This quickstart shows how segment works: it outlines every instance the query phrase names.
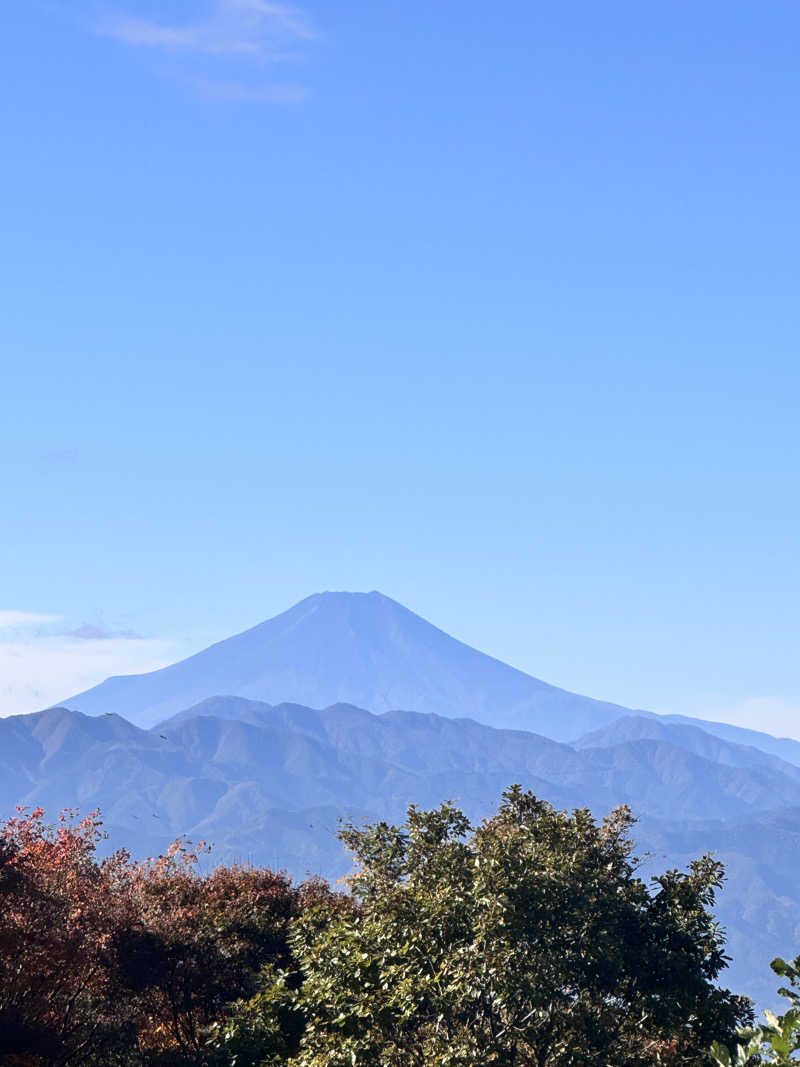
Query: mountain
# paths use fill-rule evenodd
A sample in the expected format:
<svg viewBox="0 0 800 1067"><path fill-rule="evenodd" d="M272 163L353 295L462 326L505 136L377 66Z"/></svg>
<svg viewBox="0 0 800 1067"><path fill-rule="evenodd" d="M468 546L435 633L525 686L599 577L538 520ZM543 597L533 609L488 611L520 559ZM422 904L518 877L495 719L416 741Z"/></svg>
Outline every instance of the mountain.
<svg viewBox="0 0 800 1067"><path fill-rule="evenodd" d="M588 733L575 742L575 748L584 749L596 747L605 748L615 744L644 740L653 740L671 744L720 764L776 772L800 782L800 767L797 763L771 753L767 745L773 740L779 743L776 748L796 758L788 739L785 747L779 747L781 741L768 735L732 727L723 734L713 733L706 727L724 725L674 716L630 715L622 717L604 728Z"/></svg>
<svg viewBox="0 0 800 1067"><path fill-rule="evenodd" d="M524 731L500 730L466 719L454 720L429 714L398 711L376 714L342 703L320 711L294 704L272 705L217 696L146 731L115 715L90 717L61 708L0 720L1 800L34 804L99 806L114 820L149 806L170 834L197 833L200 824L228 809L230 798L245 786L250 796L249 819L258 811L281 807L293 810L311 806L359 807L400 818L409 803L434 804L450 796L473 814L483 814L506 784L519 779L560 804L606 810L621 802L656 818L708 821L800 805L800 769L753 750L721 745L710 736L704 750L694 739L682 746L680 733L661 738L610 729L607 738L593 737L572 746Z"/></svg>
<svg viewBox="0 0 800 1067"><path fill-rule="evenodd" d="M666 722L698 727L707 733L731 741L736 744L752 746L800 767L800 741L790 738L778 737L758 731L722 722L712 721L679 715L662 715L661 719Z"/></svg>
<svg viewBox="0 0 800 1067"><path fill-rule="evenodd" d="M560 740L569 740L626 714L628 709L561 690L469 647L380 593L326 592L309 597L282 614L166 668L143 675L112 677L86 692L62 701L63 705L93 716L113 712L141 726L149 726L202 700L221 693L271 703L290 701L317 708L345 702L376 712L399 708L449 717L469 717L490 725L530 730Z"/></svg>
<svg viewBox="0 0 800 1067"><path fill-rule="evenodd" d="M516 781L561 808L589 807L599 815L624 802L638 815L637 842L652 870L682 865L712 849L725 862L729 878L718 908L735 962L730 983L768 1004L773 994L768 959L800 951L800 883L793 860L800 846L800 743L721 723L634 711L558 689L471 648L379 593L324 593L310 597L283 614L173 665L146 675L113 678L49 711L0 721L0 801L9 809L16 803L101 809L113 841L140 855L160 851L178 834L213 842L215 861L245 860L338 879L348 866L336 836L337 819L401 819L411 802L427 808L451 798L475 821L493 810L503 789Z"/></svg>
<svg viewBox="0 0 800 1067"><path fill-rule="evenodd" d="M800 918L800 884L793 859L800 844L800 769L750 746L738 746L691 727L663 723L648 716L629 716L570 745L523 731L497 729L469 720L396 710L377 715L345 703L317 711L297 704L270 705L246 698L214 696L146 731L113 714L91 717L62 708L0 720L0 809L11 813L15 804L40 805L52 813L63 807L101 808L112 846L126 845L137 856L156 854L178 835L212 842L214 862L242 860L286 868L299 877L311 871L338 879L349 867L335 834L339 818L401 820L410 802L427 808L451 798L475 821L493 810L503 789L516 781L562 808L590 806L598 816L620 803L629 803L640 818L636 840L652 870L681 865L713 848L727 865L729 878L718 912L730 934L731 984L767 1002L772 992L767 960L780 953L795 954Z"/></svg>

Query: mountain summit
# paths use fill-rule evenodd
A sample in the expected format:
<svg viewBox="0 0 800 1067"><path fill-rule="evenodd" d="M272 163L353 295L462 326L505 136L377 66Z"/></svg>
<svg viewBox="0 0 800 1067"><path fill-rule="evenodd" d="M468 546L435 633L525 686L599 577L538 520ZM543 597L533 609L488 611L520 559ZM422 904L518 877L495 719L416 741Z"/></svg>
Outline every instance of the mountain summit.
<svg viewBox="0 0 800 1067"><path fill-rule="evenodd" d="M496 727L511 727L534 731L559 740L570 740L592 729L598 729L627 713L627 709L557 689L459 641L381 593L324 592L308 597L285 612L175 664L147 674L113 677L85 692L62 702L67 707L91 715L115 713L141 726L150 726L207 698L225 694L276 704L290 702L318 708L346 702L375 712L400 709L460 718L465 716Z"/></svg>

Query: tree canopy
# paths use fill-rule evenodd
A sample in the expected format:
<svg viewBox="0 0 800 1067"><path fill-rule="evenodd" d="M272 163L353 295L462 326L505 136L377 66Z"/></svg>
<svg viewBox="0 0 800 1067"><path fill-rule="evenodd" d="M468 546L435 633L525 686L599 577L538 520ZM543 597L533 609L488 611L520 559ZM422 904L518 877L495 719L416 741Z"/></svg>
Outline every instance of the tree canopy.
<svg viewBox="0 0 800 1067"><path fill-rule="evenodd" d="M162 857L135 863L124 849L99 860L95 849L104 835L96 812L80 820L64 811L55 827L47 824L40 809L11 818L0 830L0 1063L23 1067L75 1067L82 1064L166 1067L231 1062L214 1040L219 1028L232 1014L232 1003L257 994L265 968L294 970L288 937L291 921L310 903L326 902L332 913L341 897L316 880L295 887L285 875L246 866L219 867L203 875L197 870L197 852L182 841L175 842ZM283 1045L288 1054L299 1036L297 1020L287 1015Z"/></svg>
<svg viewBox="0 0 800 1067"><path fill-rule="evenodd" d="M743 1028L732 1046L716 1041L712 1048L713 1062L720 1067L757 1067L771 1065L786 1067L800 1063L800 955L789 963L778 957L771 962L772 971L786 981L777 992L788 1000L790 1006L780 1016L768 1010L764 1012L764 1020L760 1026Z"/></svg>
<svg viewBox="0 0 800 1067"><path fill-rule="evenodd" d="M124 851L98 858L103 831L96 813L81 820L68 811L51 827L41 811L22 812L0 827L0 1063L15 1067L414 1067L517 1067L631 1067L724 1063L752 1038L750 1004L715 984L727 960L713 908L723 869L708 856L646 882L633 853L631 812L621 807L598 823L586 809L563 813L518 787L511 788L494 816L474 827L452 803L427 812L412 807L402 827L383 822L341 830L357 864L348 895L315 880L295 885L283 874L240 865L199 871L197 851L181 840L158 858L137 863ZM797 1000L780 1022L793 1041ZM797 979L796 965L782 964L791 982Z"/></svg>
<svg viewBox="0 0 800 1067"><path fill-rule="evenodd" d="M297 923L292 941L303 975L302 999L307 1025L298 1062L304 1067L419 1064L461 1067L478 1063L562 1067L606 1063L627 1067L663 1062L685 1064L706 1062L709 1043L729 1037L748 1015L747 1003L714 984L725 964L723 938L710 910L723 875L720 865L707 856L692 863L688 872L667 871L650 886L638 875L630 834L633 818L621 807L598 824L587 809L564 814L516 786L505 794L497 814L476 828L451 804L426 813L412 808L403 827L382 823L342 832L360 867L351 884L358 908L347 914L305 913Z"/></svg>

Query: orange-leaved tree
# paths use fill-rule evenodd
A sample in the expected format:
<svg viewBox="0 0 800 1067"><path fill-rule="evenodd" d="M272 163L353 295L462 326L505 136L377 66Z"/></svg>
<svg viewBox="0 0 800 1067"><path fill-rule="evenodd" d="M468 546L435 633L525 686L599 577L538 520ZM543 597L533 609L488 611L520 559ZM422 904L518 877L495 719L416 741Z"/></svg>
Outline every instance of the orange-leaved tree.
<svg viewBox="0 0 800 1067"><path fill-rule="evenodd" d="M285 875L246 866L219 867L206 874L197 869L198 850L179 839L161 856L137 864L124 849L102 859L95 850L105 835L97 812L82 819L65 810L55 825L47 825L42 809L19 813L0 826L0 1063L12 1067L170 1067L230 1063L232 1043L240 1045L239 1062L244 1063L244 1046L232 1021L278 970L289 975L289 986L300 979L288 945L291 921L310 906L341 907L341 897L316 880L294 886ZM275 1044L288 1052L297 1046L304 1021L288 1002L274 1012Z"/></svg>
<svg viewBox="0 0 800 1067"><path fill-rule="evenodd" d="M137 921L119 937L118 946L126 985L140 1017L139 1045L143 1052L180 1062L204 1063L210 1055L208 1040L229 1016L233 1002L253 996L265 968L292 969L288 937L291 920L300 914L309 899L335 898L321 882L294 886L285 875L246 866L219 867L204 875L196 869L197 854L178 841L161 858L138 866L134 882L138 911Z"/></svg>
<svg viewBox="0 0 800 1067"><path fill-rule="evenodd" d="M27 812L21 809L0 828L0 1060L7 1063L59 1065L76 1064L99 1058L130 1028L126 1005L119 996L116 939L130 925L136 910L129 857L124 851L98 862L94 851L103 834L97 812L79 820L73 811L63 811L56 825L46 825L42 809Z"/></svg>

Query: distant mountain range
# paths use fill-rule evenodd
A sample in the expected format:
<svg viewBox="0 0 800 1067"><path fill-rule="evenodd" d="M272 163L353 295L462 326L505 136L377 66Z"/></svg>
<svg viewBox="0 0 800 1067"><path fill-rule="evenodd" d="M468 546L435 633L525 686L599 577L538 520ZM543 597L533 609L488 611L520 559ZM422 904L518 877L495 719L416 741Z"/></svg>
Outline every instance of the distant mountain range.
<svg viewBox="0 0 800 1067"><path fill-rule="evenodd" d="M146 731L113 714L91 717L62 708L0 720L0 805L9 812L15 804L40 805L53 813L63 807L101 808L112 846L124 845L139 855L156 854L178 835L212 842L214 861L248 861L287 869L299 877L311 872L338 879L349 866L335 835L339 818L401 820L410 802L429 807L451 798L476 820L491 812L506 786L516 781L562 808L589 806L599 815L620 803L629 803L640 817L638 840L653 869L685 863L708 849L716 849L729 868L730 883L721 900L720 914L731 935L732 984L763 999L772 995L766 964L775 955L792 950L800 924L800 892L793 859L800 842L800 768L752 747L737 745L690 726L663 723L652 717L627 717L570 745L522 731L500 730L469 720L398 711L377 715L343 703L320 711L295 704L273 706L237 697L213 697Z"/></svg>
<svg viewBox="0 0 800 1067"><path fill-rule="evenodd" d="M628 709L561 690L469 647L381 593L326 592L308 597L284 613L168 667L148 674L110 678L96 687L60 703L93 716L111 710L142 726L149 726L212 695L227 694L273 703L290 701L319 709L344 702L376 712L401 709L454 717L470 717L489 725L526 729L565 741L615 720Z"/></svg>
<svg viewBox="0 0 800 1067"><path fill-rule="evenodd" d="M8 812L17 804L41 805L52 813L66 806L101 807L113 846L125 845L136 855L155 854L178 834L213 842L215 861L243 860L338 879L349 866L335 835L339 818L401 820L409 803L430 807L451 798L476 820L493 810L503 789L516 781L560 807L590 807L598 816L619 803L629 803L640 820L636 836L652 870L685 863L707 850L717 850L730 874L718 911L728 929L734 965L728 982L766 1002L774 998L768 963L774 955L800 952L800 883L794 858L800 845L800 743L724 724L634 711L560 690L472 649L381 594L324 593L308 598L285 613L178 663L147 675L114 678L46 712L0 720L0 802Z"/></svg>
<svg viewBox="0 0 800 1067"><path fill-rule="evenodd" d="M112 677L92 689L60 701L60 705L94 716L112 712L146 728L212 696L225 694L273 704L292 702L319 709L345 702L377 713L399 709L474 720L496 727L527 730L567 743L627 716L653 715L566 691L535 678L457 640L388 597L375 593L328 592L312 595L281 614L168 667L145 674ZM695 726L734 743L752 746L800 766L800 742L726 724L673 715L661 715L658 721Z"/></svg>

